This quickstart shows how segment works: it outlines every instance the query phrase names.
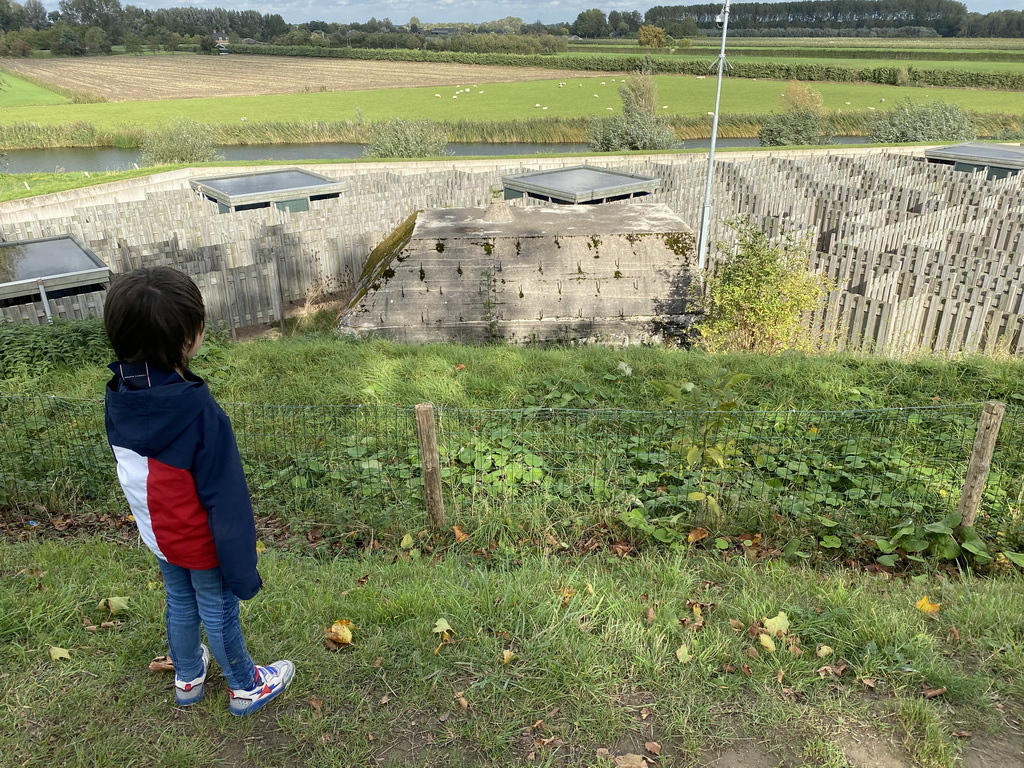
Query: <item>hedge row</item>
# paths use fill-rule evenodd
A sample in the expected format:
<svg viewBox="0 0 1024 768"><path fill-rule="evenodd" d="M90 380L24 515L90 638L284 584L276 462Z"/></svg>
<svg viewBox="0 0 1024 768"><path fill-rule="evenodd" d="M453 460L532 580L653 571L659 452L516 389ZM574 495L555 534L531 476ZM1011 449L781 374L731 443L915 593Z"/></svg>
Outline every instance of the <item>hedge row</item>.
<svg viewBox="0 0 1024 768"><path fill-rule="evenodd" d="M729 46L728 55L773 58L807 58L862 59L874 60L885 59L913 61L974 61L1024 63L1024 52L1001 52L921 49L837 48L740 47ZM569 45L568 53L612 53L617 54L693 56L699 51L711 55L718 51L707 45L696 50L688 45L655 48L617 45L601 46L585 46Z"/></svg>
<svg viewBox="0 0 1024 768"><path fill-rule="evenodd" d="M393 49L330 48L307 46L259 46L231 45L232 53L340 58L359 60L432 62L503 66L536 67L580 71L635 71L645 65L652 66L656 74L679 74L708 75L707 59L656 59L634 56L539 55L489 54ZM795 64L768 62L755 63L734 62L728 74L732 77L784 80L841 82L861 82L896 85L913 85L1008 90L1024 90L1024 73L1000 72L974 72L959 70L921 70L910 67L895 67L891 66L856 68L818 64Z"/></svg>

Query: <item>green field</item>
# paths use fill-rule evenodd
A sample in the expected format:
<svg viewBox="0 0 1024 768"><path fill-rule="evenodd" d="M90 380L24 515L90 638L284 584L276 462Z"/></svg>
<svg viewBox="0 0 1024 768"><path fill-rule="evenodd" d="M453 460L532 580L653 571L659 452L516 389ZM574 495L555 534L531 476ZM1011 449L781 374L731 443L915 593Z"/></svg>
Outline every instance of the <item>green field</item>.
<svg viewBox="0 0 1024 768"><path fill-rule="evenodd" d="M617 91L622 76L499 84L487 84L453 99L456 89L451 87L321 93L210 99L189 99L158 101L12 107L0 113L0 126L26 122L54 126L84 120L102 131L115 131L128 125L152 129L181 114L206 124L255 123L358 120L379 121L400 115L409 119L421 118L453 122L462 120L480 122L558 117L604 116L622 109ZM859 111L883 109L906 97L915 102L947 101L972 111L1024 114L1024 100L1019 93L838 83L816 83L813 87L820 92L828 110ZM657 76L657 81L664 114L698 118L713 110L715 77ZM730 79L722 87L722 113L761 114L779 109L785 82Z"/></svg>
<svg viewBox="0 0 1024 768"><path fill-rule="evenodd" d="M4 72L0 74L0 108L13 107L69 104L71 99L16 76Z"/></svg>

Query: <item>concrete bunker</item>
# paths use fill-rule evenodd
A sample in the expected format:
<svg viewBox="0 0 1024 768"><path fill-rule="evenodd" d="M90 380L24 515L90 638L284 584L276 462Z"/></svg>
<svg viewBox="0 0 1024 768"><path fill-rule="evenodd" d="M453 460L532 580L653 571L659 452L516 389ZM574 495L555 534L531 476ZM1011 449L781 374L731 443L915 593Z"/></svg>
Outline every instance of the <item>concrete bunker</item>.
<svg viewBox="0 0 1024 768"><path fill-rule="evenodd" d="M110 282L110 271L94 252L72 235L58 236L0 243L0 306L7 307L41 301L48 316L50 312L48 300L97 291L104 290Z"/></svg>
<svg viewBox="0 0 1024 768"><path fill-rule="evenodd" d="M528 198L560 204L597 204L631 199L649 195L660 188L661 180L656 177L648 177L616 170L581 165L570 167L502 176L503 194L505 200Z"/></svg>
<svg viewBox="0 0 1024 768"><path fill-rule="evenodd" d="M308 211L311 202L338 198L345 187L344 183L316 173L296 168L291 168L194 179L190 180L190 186L207 200L217 203L220 213L267 208L273 205L279 209L295 212Z"/></svg>
<svg viewBox="0 0 1024 768"><path fill-rule="evenodd" d="M987 180L999 179L1017 175L1024 167L1024 147L974 142L968 142L954 145L927 149L924 153L927 162L954 166L956 171L973 172L985 171Z"/></svg>
<svg viewBox="0 0 1024 768"><path fill-rule="evenodd" d="M430 210L408 219L372 253L338 325L343 332L417 342L506 340L511 342L585 340L630 343L684 334L693 319L691 286L697 279L693 231L664 204L621 204L606 206L513 207L498 201L487 208Z"/></svg>

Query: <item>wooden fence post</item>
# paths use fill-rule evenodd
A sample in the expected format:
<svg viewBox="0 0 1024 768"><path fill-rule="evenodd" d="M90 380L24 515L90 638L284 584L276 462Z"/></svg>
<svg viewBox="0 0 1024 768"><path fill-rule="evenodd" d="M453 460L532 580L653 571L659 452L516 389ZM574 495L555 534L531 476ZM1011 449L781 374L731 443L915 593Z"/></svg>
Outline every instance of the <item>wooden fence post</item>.
<svg viewBox="0 0 1024 768"><path fill-rule="evenodd" d="M966 477L957 511L963 516L962 527L970 527L974 525L980 504L1005 408L1005 403L990 401L985 403L979 422Z"/></svg>
<svg viewBox="0 0 1024 768"><path fill-rule="evenodd" d="M416 427L424 482L427 510L434 529L442 529L445 525L445 515L440 476L440 460L437 441L433 403L422 403L415 406Z"/></svg>

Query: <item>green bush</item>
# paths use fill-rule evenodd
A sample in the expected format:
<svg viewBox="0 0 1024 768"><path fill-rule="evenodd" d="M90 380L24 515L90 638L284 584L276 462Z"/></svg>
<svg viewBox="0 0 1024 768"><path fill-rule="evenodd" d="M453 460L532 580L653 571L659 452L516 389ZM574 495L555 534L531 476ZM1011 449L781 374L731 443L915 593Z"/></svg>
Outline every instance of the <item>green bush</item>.
<svg viewBox="0 0 1024 768"><path fill-rule="evenodd" d="M185 117L178 117L171 121L166 128L148 133L143 143L141 157L142 164L147 166L207 162L223 159L216 150L214 129Z"/></svg>
<svg viewBox="0 0 1024 768"><path fill-rule="evenodd" d="M886 143L938 141L958 141L974 139L977 134L970 116L958 105L942 102L918 104L905 100L892 109L877 114L869 121L868 128L871 143Z"/></svg>
<svg viewBox="0 0 1024 768"><path fill-rule="evenodd" d="M365 156L379 158L401 158L434 157L450 154L447 148L448 138L443 129L435 123L425 119L414 120L394 119L375 126L371 140L364 149Z"/></svg>
<svg viewBox="0 0 1024 768"><path fill-rule="evenodd" d="M785 111L781 113L773 113L765 118L759 133L761 146L817 145L832 143L832 137L829 132L827 116L823 108L820 94L802 83L794 82L788 86L784 95Z"/></svg>
<svg viewBox="0 0 1024 768"><path fill-rule="evenodd" d="M652 77L646 72L632 78L618 90L623 103L623 113L611 118L593 122L589 135L589 145L593 150L605 152L640 150L662 150L677 146L678 140L668 121L657 113L657 89Z"/></svg>
<svg viewBox="0 0 1024 768"><path fill-rule="evenodd" d="M737 235L736 252L720 261L707 277L704 315L696 327L700 345L712 352L754 352L770 354L789 349L812 351L816 340L808 337L803 326L804 315L817 307L828 287L824 277L808 270L809 244L790 234L774 244L765 232L757 229L748 221L740 219L729 223Z"/></svg>

